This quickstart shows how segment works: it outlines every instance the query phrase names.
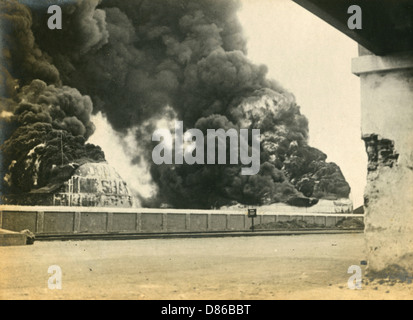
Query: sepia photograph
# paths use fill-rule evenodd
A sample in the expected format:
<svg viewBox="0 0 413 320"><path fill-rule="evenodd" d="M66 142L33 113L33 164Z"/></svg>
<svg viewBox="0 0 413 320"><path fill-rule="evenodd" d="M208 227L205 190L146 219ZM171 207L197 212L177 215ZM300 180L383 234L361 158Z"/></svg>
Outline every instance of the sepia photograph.
<svg viewBox="0 0 413 320"><path fill-rule="evenodd" d="M253 302L284 300L412 300L413 292L413 0L0 0L0 300L112 300L159 301L148 311L150 315L201 318L205 316L258 316L258 307Z"/></svg>

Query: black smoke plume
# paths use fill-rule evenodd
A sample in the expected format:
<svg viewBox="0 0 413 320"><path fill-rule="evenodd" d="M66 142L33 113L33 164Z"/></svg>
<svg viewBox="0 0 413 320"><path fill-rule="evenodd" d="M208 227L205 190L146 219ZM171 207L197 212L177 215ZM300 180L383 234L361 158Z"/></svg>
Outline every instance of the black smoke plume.
<svg viewBox="0 0 413 320"><path fill-rule="evenodd" d="M206 208L239 202L249 204L287 202L298 197L333 198L349 196L350 188L337 165L326 162L326 154L308 145L308 124L293 96L275 81L267 78L266 66L253 64L247 57L246 43L236 14L241 3L231 0L91 0L65 1L61 3L63 14L63 30L48 30L47 0L41 5L28 7L11 0L2 4L7 23L4 35L3 83L7 84L9 96L19 103L11 110L18 119L29 119L32 126L40 124L85 139L94 131L89 119L92 104L84 96L89 96L93 102L93 112L102 111L115 130L124 131L130 128L137 128L136 141L142 149L142 156L151 164L150 173L159 190L157 197L147 202L153 204L167 203L176 207L195 207ZM151 137L158 120L171 108L174 119L183 120L185 128L214 129L261 129L261 170L256 176L241 176L239 165L154 165L150 157L152 148ZM63 109L65 115L45 112L50 106L42 100L22 98L40 84L50 97L72 91L75 97L84 99L80 109ZM46 128L37 129L48 139ZM18 120L19 130L25 124ZM14 158L7 154L6 162ZM59 101L51 107L61 105Z"/></svg>
<svg viewBox="0 0 413 320"><path fill-rule="evenodd" d="M34 189L61 183L68 179L76 168L84 162L97 162L106 160L100 147L85 143L95 129L90 119L93 108L93 103L89 96L82 95L77 89L62 85L59 72L52 62L52 58L37 46L32 29L32 15L29 8L15 1L2 1L0 5L2 58L1 59L1 91L0 128L2 132L1 139L1 193L17 194L30 192Z"/></svg>

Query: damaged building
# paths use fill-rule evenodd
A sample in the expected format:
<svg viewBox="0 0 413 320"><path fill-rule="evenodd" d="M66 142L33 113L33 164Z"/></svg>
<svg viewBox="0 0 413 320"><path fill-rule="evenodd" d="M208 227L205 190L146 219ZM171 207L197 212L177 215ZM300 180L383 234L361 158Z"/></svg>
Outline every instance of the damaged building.
<svg viewBox="0 0 413 320"><path fill-rule="evenodd" d="M69 206L108 207L119 207L126 208L135 206L135 200L130 191L126 183L114 169L104 161L99 163L86 163L75 169L71 177L67 181L51 184L41 188L33 190L27 193L16 195L9 195L4 197L5 203L18 205Z"/></svg>

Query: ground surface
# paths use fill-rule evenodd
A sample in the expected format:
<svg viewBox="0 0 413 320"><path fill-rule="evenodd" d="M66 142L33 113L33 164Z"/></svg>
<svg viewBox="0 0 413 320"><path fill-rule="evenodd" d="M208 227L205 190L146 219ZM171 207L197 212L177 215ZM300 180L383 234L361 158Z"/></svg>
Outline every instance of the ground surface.
<svg viewBox="0 0 413 320"><path fill-rule="evenodd" d="M413 285L397 283L392 285L364 283L361 290L350 290L346 284L350 276L347 271L351 265L358 265L365 259L363 234L338 234L334 235L316 235L216 238L96 241L36 242L32 246L10 247L0 247L0 299L413 299ZM62 269L62 290L48 290L48 267L56 264ZM366 266L361 266L363 276Z"/></svg>

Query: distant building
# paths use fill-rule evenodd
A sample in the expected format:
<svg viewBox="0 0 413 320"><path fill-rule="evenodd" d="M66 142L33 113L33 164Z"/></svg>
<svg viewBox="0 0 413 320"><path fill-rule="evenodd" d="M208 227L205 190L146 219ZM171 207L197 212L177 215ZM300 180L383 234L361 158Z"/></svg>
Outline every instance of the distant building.
<svg viewBox="0 0 413 320"><path fill-rule="evenodd" d="M87 163L82 165L76 169L70 179L60 184L47 186L22 195L10 195L5 198L7 204L23 205L70 206L101 207L134 207L135 201L128 188L127 185L113 167L104 162L99 163Z"/></svg>

